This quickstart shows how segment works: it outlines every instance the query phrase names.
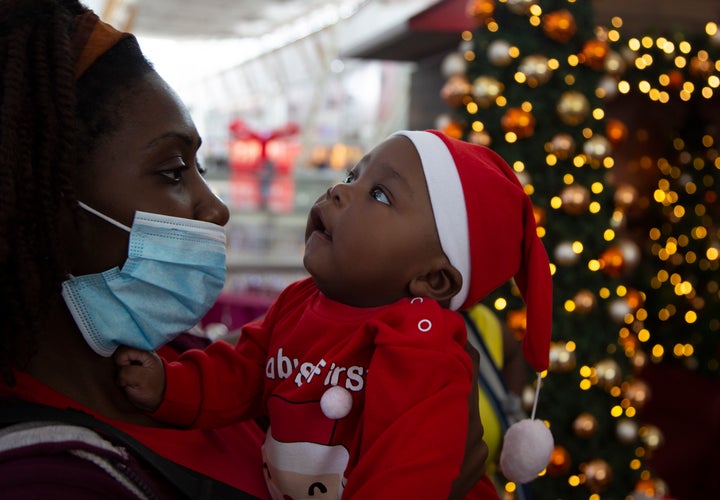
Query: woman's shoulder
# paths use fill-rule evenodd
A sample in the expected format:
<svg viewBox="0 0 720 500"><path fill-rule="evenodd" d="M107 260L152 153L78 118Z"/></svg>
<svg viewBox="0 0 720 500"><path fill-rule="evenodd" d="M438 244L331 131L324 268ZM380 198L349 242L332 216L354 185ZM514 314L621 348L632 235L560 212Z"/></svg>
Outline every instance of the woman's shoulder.
<svg viewBox="0 0 720 500"><path fill-rule="evenodd" d="M62 492L63 498L102 498L112 491L113 498L122 499L149 498L181 498L170 484L150 474L145 466L123 447L115 445L93 430L80 426L54 422L30 421L8 426L0 430L0 490L4 499L25 498L51 498Z"/></svg>

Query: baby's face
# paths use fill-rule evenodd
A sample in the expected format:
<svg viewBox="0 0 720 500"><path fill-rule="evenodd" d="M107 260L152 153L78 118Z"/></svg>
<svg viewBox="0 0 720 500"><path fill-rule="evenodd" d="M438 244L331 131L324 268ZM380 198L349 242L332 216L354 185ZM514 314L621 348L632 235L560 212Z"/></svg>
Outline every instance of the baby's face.
<svg viewBox="0 0 720 500"><path fill-rule="evenodd" d="M426 272L426 268L433 259L442 254L424 174L418 153L410 140L402 136L394 136L373 149L351 171L344 182L333 187L317 200L308 217L304 265L324 293L334 300L359 307L369 307L387 304L408 296L408 284L413 278Z"/></svg>

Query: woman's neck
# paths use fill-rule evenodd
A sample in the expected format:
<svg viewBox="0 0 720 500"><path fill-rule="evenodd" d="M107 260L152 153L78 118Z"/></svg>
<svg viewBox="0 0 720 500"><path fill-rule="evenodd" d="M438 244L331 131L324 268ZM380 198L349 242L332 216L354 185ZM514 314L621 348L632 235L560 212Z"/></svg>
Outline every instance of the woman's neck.
<svg viewBox="0 0 720 500"><path fill-rule="evenodd" d="M91 410L109 418L133 424L158 426L159 424L142 413L131 404L115 381L115 366L112 358L105 358L95 353L86 343L61 299L52 306L37 339L37 350L30 360L25 371L46 385Z"/></svg>

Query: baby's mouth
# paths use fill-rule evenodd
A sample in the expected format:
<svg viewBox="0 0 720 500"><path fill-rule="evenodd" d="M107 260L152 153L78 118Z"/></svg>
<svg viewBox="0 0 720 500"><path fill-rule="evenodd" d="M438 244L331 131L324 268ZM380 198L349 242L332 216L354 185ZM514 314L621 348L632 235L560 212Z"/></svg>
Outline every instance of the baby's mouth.
<svg viewBox="0 0 720 500"><path fill-rule="evenodd" d="M318 232L328 240L332 240L332 236L330 231L325 225L319 210L314 208L311 213L311 218L313 227L315 232Z"/></svg>

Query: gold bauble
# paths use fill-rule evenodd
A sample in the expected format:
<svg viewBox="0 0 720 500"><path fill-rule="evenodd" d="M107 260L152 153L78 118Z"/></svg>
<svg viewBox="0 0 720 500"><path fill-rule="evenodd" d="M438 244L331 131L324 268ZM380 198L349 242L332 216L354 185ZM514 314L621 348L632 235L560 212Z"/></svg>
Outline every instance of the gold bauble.
<svg viewBox="0 0 720 500"><path fill-rule="evenodd" d="M595 308L597 303L597 299L594 293L587 289L580 289L573 298L573 302L575 303L575 311L581 314L586 314L590 312Z"/></svg>
<svg viewBox="0 0 720 500"><path fill-rule="evenodd" d="M628 134L628 130L626 126L622 121L615 119L608 119L606 123L605 132L606 137L612 144L616 145L622 143L626 139Z"/></svg>
<svg viewBox="0 0 720 500"><path fill-rule="evenodd" d="M531 413L534 405L536 389L532 384L528 384L523 387L520 397L522 409L527 413Z"/></svg>
<svg viewBox="0 0 720 500"><path fill-rule="evenodd" d="M516 172L516 176L518 180L523 187L530 185L532 182L530 175L527 171L528 170L524 170L520 172Z"/></svg>
<svg viewBox="0 0 720 500"><path fill-rule="evenodd" d="M440 93L443 100L451 107L457 107L463 104L466 98L471 94L472 86L465 75L454 75L450 77L442 88Z"/></svg>
<svg viewBox="0 0 720 500"><path fill-rule="evenodd" d="M490 43L487 50L488 59L492 65L503 67L506 66L512 62L512 58L510 54L511 44L505 40L499 39Z"/></svg>
<svg viewBox="0 0 720 500"><path fill-rule="evenodd" d="M441 73L446 79L456 75L464 75L467 70L467 61L460 52L450 52L443 60L441 64Z"/></svg>
<svg viewBox="0 0 720 500"><path fill-rule="evenodd" d="M618 85L618 81L615 76L609 75L605 75L600 78L597 85L597 88L607 100L612 99L617 96L619 92Z"/></svg>
<svg viewBox="0 0 720 500"><path fill-rule="evenodd" d="M640 498L654 499L657 498L666 498L669 493L668 485L662 480L658 478L649 478L645 479L640 479L636 484L634 491L644 496Z"/></svg>
<svg viewBox="0 0 720 500"><path fill-rule="evenodd" d="M585 485L592 493L598 493L606 489L612 480L612 469L607 461L600 459L594 459L581 465L580 468L584 476L585 481Z"/></svg>
<svg viewBox="0 0 720 500"><path fill-rule="evenodd" d="M524 337L527 325L527 318L526 309L522 309L509 311L506 317L506 323L509 329L513 334L516 340L522 340Z"/></svg>
<svg viewBox="0 0 720 500"><path fill-rule="evenodd" d="M658 427L654 425L646 425L639 428L638 434L641 440L645 445L645 446L651 450L655 450L662 445L664 441L664 437L662 433Z"/></svg>
<svg viewBox="0 0 720 500"><path fill-rule="evenodd" d="M440 130L445 134L453 138L457 139L461 139L463 134L463 126L459 122L452 120L446 122Z"/></svg>
<svg viewBox="0 0 720 500"><path fill-rule="evenodd" d="M651 394L649 385L641 379L635 379L624 385L624 397L628 399L636 409L642 409L649 399Z"/></svg>
<svg viewBox="0 0 720 500"><path fill-rule="evenodd" d="M535 0L507 0L506 2L509 9L514 13L519 15L523 15L529 13L531 6L538 2Z"/></svg>
<svg viewBox="0 0 720 500"><path fill-rule="evenodd" d="M714 65L712 61L707 59L701 59L697 57L692 57L689 64L689 71L691 75L699 79L706 79L713 73L714 69Z"/></svg>
<svg viewBox="0 0 720 500"><path fill-rule="evenodd" d="M575 152L575 141L571 135L566 133L557 133L551 140L546 147L547 151L555 155L559 160L564 160L570 157Z"/></svg>
<svg viewBox="0 0 720 500"><path fill-rule="evenodd" d="M593 69L598 70L602 69L606 58L609 52L609 46L606 41L596 40L588 40L584 45L580 56L581 62Z"/></svg>
<svg viewBox="0 0 720 500"><path fill-rule="evenodd" d="M602 271L609 276L614 277L619 276L624 269L624 258L621 250L617 245L612 247L608 248L599 256L598 260Z"/></svg>
<svg viewBox="0 0 720 500"><path fill-rule="evenodd" d="M551 454L549 462L547 466L547 473L552 477L557 477L568 472L572 464L570 455L566 448L560 445L555 445Z"/></svg>
<svg viewBox="0 0 720 500"><path fill-rule="evenodd" d="M490 135L487 131L483 130L484 131L473 131L469 133L467 138L468 142L488 147L492 144L492 139Z"/></svg>
<svg viewBox="0 0 720 500"><path fill-rule="evenodd" d="M576 32L576 25L574 17L570 11L566 9L562 9L557 11L551 12L542 16L542 28L544 33L551 39L563 43L567 42L573 37Z"/></svg>
<svg viewBox="0 0 720 500"><path fill-rule="evenodd" d="M631 444L637 439L638 435L638 426L636 422L628 418L622 418L617 421L616 428L616 435L619 441L624 444Z"/></svg>
<svg viewBox="0 0 720 500"><path fill-rule="evenodd" d="M632 240L623 238L618 241L618 246L622 254L623 270L634 270L640 262L642 256L640 246ZM631 305L635 310L640 304L636 305Z"/></svg>
<svg viewBox="0 0 720 500"><path fill-rule="evenodd" d="M619 323L623 323L626 316L632 313L632 309L624 298L616 298L611 301L608 305L608 311L612 319Z"/></svg>
<svg viewBox="0 0 720 500"><path fill-rule="evenodd" d="M638 347L640 343L638 338L634 333L630 333L619 337L618 342L623 348L626 354L635 352Z"/></svg>
<svg viewBox="0 0 720 500"><path fill-rule="evenodd" d="M576 126L583 122L587 116L590 110L590 103L585 95L577 91L564 91L561 95L557 104L556 110L561 120L567 125Z"/></svg>
<svg viewBox="0 0 720 500"><path fill-rule="evenodd" d="M471 92L473 98L478 105L483 108L488 107L494 103L504 90L504 84L492 77L486 76L478 76L473 82Z"/></svg>
<svg viewBox="0 0 720 500"><path fill-rule="evenodd" d="M516 106L515 108L509 108L501 118L501 125L504 132L513 132L519 138L525 138L534 134L536 121L532 113Z"/></svg>
<svg viewBox="0 0 720 500"><path fill-rule="evenodd" d="M669 81L669 87L675 89L680 89L684 85L685 81L682 71L678 70L673 70L668 73Z"/></svg>
<svg viewBox="0 0 720 500"><path fill-rule="evenodd" d="M631 366L635 372L640 372L647 366L648 360L648 355L643 351L637 350L630 359Z"/></svg>
<svg viewBox="0 0 720 500"><path fill-rule="evenodd" d="M601 135L594 135L583 144L583 153L593 161L599 161L606 157L611 153L612 148L608 139Z"/></svg>
<svg viewBox="0 0 720 500"><path fill-rule="evenodd" d="M621 380L621 372L619 364L613 358L606 358L599 361L595 366L596 375L598 380L598 385L607 390L619 384Z"/></svg>
<svg viewBox="0 0 720 500"><path fill-rule="evenodd" d="M617 208L626 209L630 207L636 203L638 199L639 193L636 187L628 183L624 183L617 186L614 195L614 201Z"/></svg>
<svg viewBox="0 0 720 500"><path fill-rule="evenodd" d="M469 0L466 7L466 12L468 16L472 18L480 25L486 24L488 20L492 18L495 10L495 0Z"/></svg>
<svg viewBox="0 0 720 500"><path fill-rule="evenodd" d="M579 437L585 439L594 435L598 428L598 421L595 416L588 412L583 412L577 416L573 422L573 432Z"/></svg>
<svg viewBox="0 0 720 500"><path fill-rule="evenodd" d="M546 212L544 208L533 205L533 214L536 226L541 227L545 225L546 221Z"/></svg>
<svg viewBox="0 0 720 500"><path fill-rule="evenodd" d="M572 242L568 241L563 241L558 244L555 248L553 254L556 263L560 265L566 266L570 266L574 264L578 261L580 256L573 249Z"/></svg>
<svg viewBox="0 0 720 500"><path fill-rule="evenodd" d="M567 349L567 344L564 342L551 342L549 357L550 358L549 367L549 371L554 372L568 372L573 370L576 365L576 359L575 352Z"/></svg>
<svg viewBox="0 0 720 500"><path fill-rule="evenodd" d="M532 88L547 82L551 77L553 72L548 65L548 58L542 55L534 54L525 57L521 60L518 66L518 71L526 76L526 83Z"/></svg>
<svg viewBox="0 0 720 500"><path fill-rule="evenodd" d="M590 202L590 191L585 187L579 184L572 184L563 188L560 194L560 199L562 203L562 209L567 213L573 215L578 215L582 213L587 209Z"/></svg>
<svg viewBox="0 0 720 500"><path fill-rule="evenodd" d="M626 62L622 55L617 52L613 51L609 51L606 56L603 63L603 68L606 73L616 76L622 75L625 71L627 67L627 63Z"/></svg>

